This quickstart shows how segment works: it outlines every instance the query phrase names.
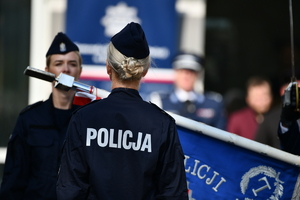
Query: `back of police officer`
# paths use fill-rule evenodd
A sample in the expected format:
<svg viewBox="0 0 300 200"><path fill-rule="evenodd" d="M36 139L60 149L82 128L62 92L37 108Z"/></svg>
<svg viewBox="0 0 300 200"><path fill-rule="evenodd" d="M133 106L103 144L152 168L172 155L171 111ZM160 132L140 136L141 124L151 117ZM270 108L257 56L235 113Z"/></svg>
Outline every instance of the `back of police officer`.
<svg viewBox="0 0 300 200"><path fill-rule="evenodd" d="M183 161L184 157L178 136L174 119L156 106L147 102L143 101L138 91L141 78L145 76L150 66L149 48L143 31L140 25L132 22L113 37L108 47L107 64L107 72L112 82L112 92L107 98L94 102L80 109L74 114L68 129L66 142L63 154L57 187L58 199L94 199L109 200L113 199L134 200L170 199L174 200L188 199L185 173Z"/></svg>

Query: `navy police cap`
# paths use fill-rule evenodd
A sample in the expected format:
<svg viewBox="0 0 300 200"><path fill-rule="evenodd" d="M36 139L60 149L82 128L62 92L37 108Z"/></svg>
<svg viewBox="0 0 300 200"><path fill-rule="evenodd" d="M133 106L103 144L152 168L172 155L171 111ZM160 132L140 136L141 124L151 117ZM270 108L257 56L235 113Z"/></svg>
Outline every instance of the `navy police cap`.
<svg viewBox="0 0 300 200"><path fill-rule="evenodd" d="M175 69L187 69L198 72L199 71L203 68L203 59L200 57L194 54L188 53L181 53L176 56L173 61L172 66Z"/></svg>
<svg viewBox="0 0 300 200"><path fill-rule="evenodd" d="M120 31L120 32L114 35L111 39L111 41L116 49L124 55L128 57L133 57L137 59L139 59L146 58L149 54L150 53L148 45L145 34L141 26L137 23L132 22L128 24Z"/></svg>
<svg viewBox="0 0 300 200"><path fill-rule="evenodd" d="M71 41L65 33L59 32L55 37L53 41L46 54L46 58L48 55L59 54L65 54L72 51L79 51L79 49L76 44Z"/></svg>

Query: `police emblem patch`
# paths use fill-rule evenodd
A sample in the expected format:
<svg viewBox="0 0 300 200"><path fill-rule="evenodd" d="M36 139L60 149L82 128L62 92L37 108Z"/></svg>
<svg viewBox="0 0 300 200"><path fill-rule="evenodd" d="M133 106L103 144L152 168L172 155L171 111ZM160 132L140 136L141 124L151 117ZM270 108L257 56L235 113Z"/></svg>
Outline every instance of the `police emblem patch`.
<svg viewBox="0 0 300 200"><path fill-rule="evenodd" d="M279 179L280 172L277 173L273 168L265 166L260 166L252 168L248 171L248 172L244 174L240 183L241 191L243 194L249 196L244 200L251 200L256 199L260 197L261 199L260 192L268 189L268 193L269 197L265 197L265 196L262 198L269 200L279 200L281 196L282 197L284 189L283 185L281 184L285 183ZM250 184L250 182L255 182L255 184Z"/></svg>
<svg viewBox="0 0 300 200"><path fill-rule="evenodd" d="M62 52L66 51L66 47L65 43L60 43L60 51Z"/></svg>

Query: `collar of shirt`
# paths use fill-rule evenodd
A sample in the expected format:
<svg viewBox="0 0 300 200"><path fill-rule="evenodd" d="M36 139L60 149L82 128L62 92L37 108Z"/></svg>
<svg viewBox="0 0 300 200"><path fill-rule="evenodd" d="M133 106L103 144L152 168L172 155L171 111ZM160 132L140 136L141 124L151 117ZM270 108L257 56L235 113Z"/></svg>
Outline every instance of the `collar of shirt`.
<svg viewBox="0 0 300 200"><path fill-rule="evenodd" d="M192 102L197 100L197 95L194 91L190 91L188 92L184 90L177 88L175 91L175 93L179 101L183 102L188 101L192 101Z"/></svg>

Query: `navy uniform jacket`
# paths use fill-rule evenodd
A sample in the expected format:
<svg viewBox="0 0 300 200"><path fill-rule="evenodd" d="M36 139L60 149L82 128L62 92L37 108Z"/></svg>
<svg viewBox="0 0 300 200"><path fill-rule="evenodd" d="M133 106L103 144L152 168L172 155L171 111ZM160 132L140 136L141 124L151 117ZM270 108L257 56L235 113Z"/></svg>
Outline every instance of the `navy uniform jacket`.
<svg viewBox="0 0 300 200"><path fill-rule="evenodd" d="M201 122L206 124L220 129L225 130L226 126L225 108L224 107L223 102L220 97L212 93L204 95L197 94L197 99L193 102L186 102L184 103L179 100L174 92L169 94L160 94L162 105L162 109L168 111L172 112L190 119Z"/></svg>
<svg viewBox="0 0 300 200"><path fill-rule="evenodd" d="M289 128L287 132L283 133L282 134L280 124L278 130L278 134L280 141L282 149L287 152L297 155L300 155L300 135L299 126L297 122L295 120Z"/></svg>
<svg viewBox="0 0 300 200"><path fill-rule="evenodd" d="M36 200L34 199L52 200L56 199L56 193L55 189L56 185L58 169L60 164L61 150L67 127L72 113L79 106L73 106L71 110L60 110L53 108L52 94L49 99L44 102L39 102L29 106L20 113L15 127L8 143L6 160L4 170L4 174L0 192L0 199L3 200L7 199L12 200Z"/></svg>
<svg viewBox="0 0 300 200"><path fill-rule="evenodd" d="M65 147L63 153L57 188L58 199L65 200L77 199L126 200L152 200L156 199L177 200L187 200L187 189L184 165L184 156L178 136L174 119L172 118L156 106L142 100L137 90L121 88L118 88L113 90L107 98L96 101L78 110L73 116L68 129Z"/></svg>

